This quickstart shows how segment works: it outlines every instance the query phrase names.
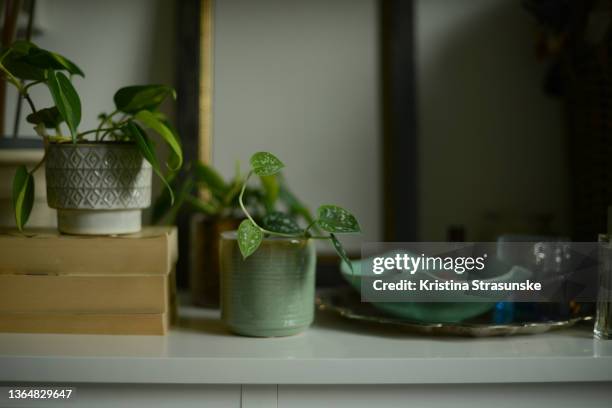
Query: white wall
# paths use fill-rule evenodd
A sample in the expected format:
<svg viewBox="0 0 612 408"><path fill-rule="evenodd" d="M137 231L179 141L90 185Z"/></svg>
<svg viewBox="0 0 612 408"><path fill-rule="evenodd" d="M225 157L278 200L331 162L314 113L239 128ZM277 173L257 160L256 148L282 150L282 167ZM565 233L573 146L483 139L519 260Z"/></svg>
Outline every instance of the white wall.
<svg viewBox="0 0 612 408"><path fill-rule="evenodd" d="M350 241L350 249L360 251L360 240L372 241L381 240L381 209L382 194L380 185L379 92L377 8L375 0L323 0L301 1L273 0L225 0L217 2L215 18L214 135L213 163L229 176L233 173L236 160L241 160L244 170L252 153L263 150L273 152L287 164L286 174L295 192L314 209L321 204L334 203L352 210L360 220L364 233Z"/></svg>
<svg viewBox="0 0 612 408"><path fill-rule="evenodd" d="M382 239L379 133L377 15L376 0L293 1L265 0L257 2L226 0L217 3L215 66L214 163L230 175L236 158L245 163L251 153L260 149L275 152L288 164L287 174L298 192L313 206L323 202L336 202L355 211L364 225L363 241ZM553 228L562 233L567 229L567 168L560 102L546 97L540 88L546 65L537 62L533 51L535 23L515 0L415 0L417 84L420 168L419 173L420 239L444 240L448 224L466 224L469 239L480 239L486 226L485 214L493 209L511 218L523 218L544 212L553 216Z"/></svg>
<svg viewBox="0 0 612 408"><path fill-rule="evenodd" d="M468 239L478 239L485 211L496 210L519 216L525 212L545 212L555 216L554 227L562 233L567 227L567 165L560 103L543 95L541 86L545 65L537 62L534 55L535 23L530 15L522 9L519 0L416 0L417 77L420 172L420 235L423 240L443 240L448 224L463 224L468 226Z"/></svg>
<svg viewBox="0 0 612 408"><path fill-rule="evenodd" d="M351 249L358 250L360 240L373 241L382 239L379 118L378 23L376 0L291 1L283 0L220 0L215 10L214 163L229 175L237 158L245 165L252 151L271 150L287 163L287 175L296 192L313 207L323 203L337 203L353 210L360 219L365 234L351 241ZM558 229L563 230L567 225L565 144L559 103L542 95L541 82L545 67L534 60L533 47L535 24L515 0L416 0L417 74L420 175L420 236L426 240L443 239L448 224L468 224L470 238L475 239L484 213L489 210L549 212L555 216ZM75 60L88 76L74 81L83 101L83 129L94 126L97 113L112 109L112 96L118 87L138 83L173 83L174 54L173 50L174 20L172 0L89 1L67 0L39 0L39 15L43 35L34 40ZM13 105L10 98L7 113L10 131ZM46 88L34 93L50 102ZM31 133L26 123L21 133Z"/></svg>

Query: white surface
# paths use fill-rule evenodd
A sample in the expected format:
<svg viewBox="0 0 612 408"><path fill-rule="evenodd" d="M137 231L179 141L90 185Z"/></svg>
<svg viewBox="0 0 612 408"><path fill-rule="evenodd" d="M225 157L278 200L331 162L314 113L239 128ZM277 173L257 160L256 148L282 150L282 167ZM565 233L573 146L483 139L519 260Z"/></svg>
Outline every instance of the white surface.
<svg viewBox="0 0 612 408"><path fill-rule="evenodd" d="M529 384L384 385L275 385L253 386L226 385L138 384L81 384L71 385L76 388L74 396L67 405L65 401L54 402L47 400L20 405L11 403L11 408L22 406L35 407L74 407L169 408L205 407L224 408L373 408L404 408L408 407L429 408L467 408L484 407L507 408L526 407L549 408L573 408L577 407L600 408L609 408L612 392L611 383ZM263 398L259 391L254 393L253 389L264 390L267 395Z"/></svg>
<svg viewBox="0 0 612 408"><path fill-rule="evenodd" d="M506 408L524 407L529 408L573 408L577 407L600 408L609 408L612 397L612 388L609 383L586 383L582 384L489 384L457 385L378 385L344 386L315 386L279 385L278 408L303 408L322 407L345 408L404 408L408 407L429 408L479 408L483 407ZM276 408L276 404L268 407Z"/></svg>
<svg viewBox="0 0 612 408"><path fill-rule="evenodd" d="M571 382L612 381L612 341L593 340L590 329L580 328L533 336L476 339L415 337L409 334L350 322L328 314L318 314L315 326L301 335L287 338L259 339L234 336L228 333L214 313L191 308L181 310L181 328L172 330L166 337L142 336L48 335L0 334L0 382L54 382L220 384L381 384Z"/></svg>
<svg viewBox="0 0 612 408"><path fill-rule="evenodd" d="M312 207L331 203L343 206L355 213L360 222L363 235L343 238L351 250L360 251L360 241L380 241L382 232L381 151L379 104L378 0L258 0L224 0L216 2L215 17L213 151L213 161L228 177L233 176L236 161L241 160L243 172L247 169L249 157L256 151L267 150L277 155L287 166L285 172L294 192ZM328 244L323 250L334 252Z"/></svg>
<svg viewBox="0 0 612 408"><path fill-rule="evenodd" d="M241 408L265 408L277 406L278 398L278 385L241 385Z"/></svg>
<svg viewBox="0 0 612 408"><path fill-rule="evenodd" d="M516 216L526 213L550 213L555 217L553 228L562 234L568 227L568 171L565 125L560 100L545 95L541 87L549 63L538 61L535 52L537 23L518 1L498 0L415 0L415 17L418 123L419 131L419 201L420 241L446 240L446 228L451 224L467 224L467 240L481 240L485 212L493 210Z"/></svg>

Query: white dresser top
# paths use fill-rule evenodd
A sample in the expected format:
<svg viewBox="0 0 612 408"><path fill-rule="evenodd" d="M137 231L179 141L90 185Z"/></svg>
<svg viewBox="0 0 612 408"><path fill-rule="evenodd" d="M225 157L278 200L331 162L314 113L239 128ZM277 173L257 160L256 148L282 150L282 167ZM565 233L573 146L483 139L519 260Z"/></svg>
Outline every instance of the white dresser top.
<svg viewBox="0 0 612 408"><path fill-rule="evenodd" d="M377 384L465 383L612 381L612 341L593 340L590 328L584 327L536 335L490 338L423 337L403 332L345 320L328 313L318 313L315 325L306 332L294 337L266 339L240 337L229 334L218 319L218 312L184 307L181 311L180 328L175 328L166 336L58 335L0 334L0 382L190 383L215 384Z"/></svg>

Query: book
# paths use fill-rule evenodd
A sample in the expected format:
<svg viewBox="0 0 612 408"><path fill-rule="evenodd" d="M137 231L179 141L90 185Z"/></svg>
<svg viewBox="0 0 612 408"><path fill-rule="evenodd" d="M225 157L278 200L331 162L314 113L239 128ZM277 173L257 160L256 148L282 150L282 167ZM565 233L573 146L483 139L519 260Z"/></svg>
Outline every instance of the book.
<svg viewBox="0 0 612 408"><path fill-rule="evenodd" d="M169 299L168 275L115 275L97 276L55 275L14 275L6 274L0 276L0 312L45 312L112 313L163 313L167 311Z"/></svg>
<svg viewBox="0 0 612 408"><path fill-rule="evenodd" d="M34 229L21 233L15 230L0 230L0 274L61 275L168 275L178 258L177 232L175 227L144 227L140 233L112 236L83 236L63 235L54 230L46 229Z"/></svg>
<svg viewBox="0 0 612 408"><path fill-rule="evenodd" d="M70 313L0 313L0 332L27 333L52 333L75 334L102 334L125 335L164 335L168 328L168 313L146 314L104 314Z"/></svg>
<svg viewBox="0 0 612 408"><path fill-rule="evenodd" d="M178 257L178 249L176 228L164 227L145 227L140 233L117 236L78 236L62 235L53 230L28 230L24 234L9 230L0 231L0 332L112 334L164 334L176 309L175 304L174 267Z"/></svg>

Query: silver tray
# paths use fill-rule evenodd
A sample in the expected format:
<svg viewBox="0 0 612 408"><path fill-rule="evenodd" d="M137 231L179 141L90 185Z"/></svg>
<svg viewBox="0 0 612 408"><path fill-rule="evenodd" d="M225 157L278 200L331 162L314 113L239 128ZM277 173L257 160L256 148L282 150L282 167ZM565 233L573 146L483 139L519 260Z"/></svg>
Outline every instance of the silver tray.
<svg viewBox="0 0 612 408"><path fill-rule="evenodd" d="M341 288L322 291L317 294L316 303L319 310L331 312L348 319L385 325L393 326L419 334L479 337L502 336L544 333L548 331L571 327L579 322L592 320L592 316L575 316L566 320L529 322L514 322L506 324L495 324L486 321L486 318L470 319L460 323L425 323L405 320L387 316L370 304L361 302L359 294L351 288Z"/></svg>

